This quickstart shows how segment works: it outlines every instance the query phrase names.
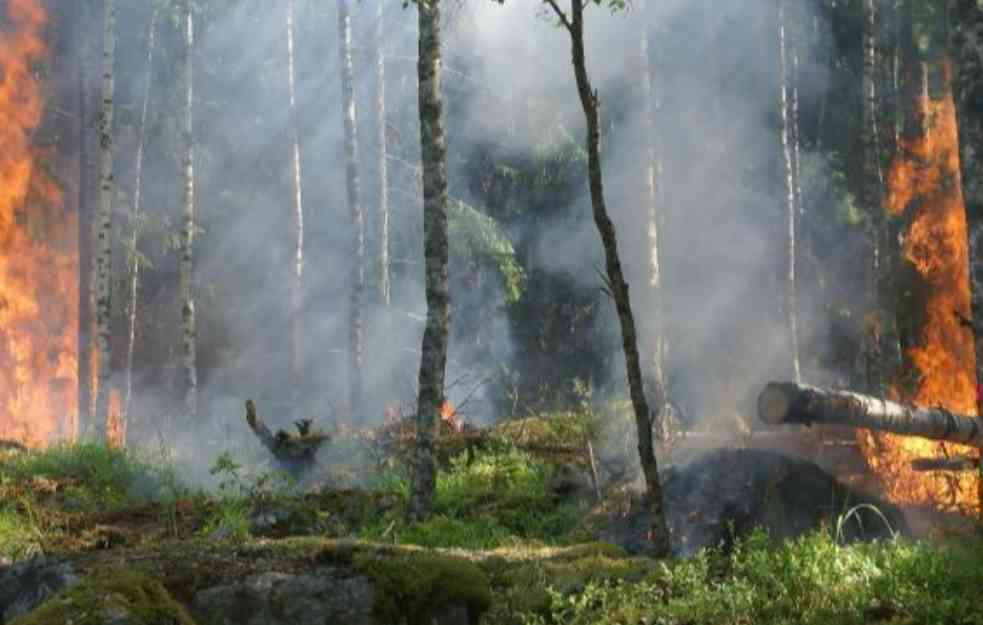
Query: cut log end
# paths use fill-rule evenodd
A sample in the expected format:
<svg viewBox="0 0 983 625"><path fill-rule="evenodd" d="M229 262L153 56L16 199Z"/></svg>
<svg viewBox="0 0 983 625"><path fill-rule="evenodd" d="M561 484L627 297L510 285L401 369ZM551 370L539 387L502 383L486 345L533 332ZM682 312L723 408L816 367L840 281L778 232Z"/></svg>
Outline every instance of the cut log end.
<svg viewBox="0 0 983 625"><path fill-rule="evenodd" d="M790 389L787 384L774 382L768 384L758 397L758 408L759 418L765 423L771 425L778 425L786 422L791 408L797 394L794 388Z"/></svg>

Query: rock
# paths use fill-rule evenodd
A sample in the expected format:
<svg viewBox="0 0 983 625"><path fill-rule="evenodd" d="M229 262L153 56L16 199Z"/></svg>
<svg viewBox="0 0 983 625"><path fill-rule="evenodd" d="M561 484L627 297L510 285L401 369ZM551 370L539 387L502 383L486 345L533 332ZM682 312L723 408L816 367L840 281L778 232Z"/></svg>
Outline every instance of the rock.
<svg viewBox="0 0 983 625"><path fill-rule="evenodd" d="M766 450L725 448L708 452L684 465L668 469L662 476L664 499L674 552L681 556L689 556L704 547L730 548L736 538L759 526L777 539L793 537L824 526L835 529L838 517L859 503L870 503L882 512L891 524L890 531L875 512L865 508L858 511L859 523L854 520L844 524L843 539L848 541L887 538L892 532L909 533L903 514L898 507L843 485L814 463ZM600 532L600 539L619 545L631 553L644 553L649 543L644 537L648 527L648 514L636 500L629 512L611 520L607 528Z"/></svg>
<svg viewBox="0 0 983 625"><path fill-rule="evenodd" d="M345 567L321 566L301 574L272 571L256 574L242 580L209 588L195 594L193 609L201 617L200 621L222 625L321 625L325 623L343 623L347 625L383 625L376 608L377 584L369 578ZM468 625L472 622L470 609L465 603L452 602L437 609L431 617L432 625Z"/></svg>
<svg viewBox="0 0 983 625"><path fill-rule="evenodd" d="M10 622L15 618L28 612L62 589L76 584L79 579L71 565L63 562L52 561L43 556L31 560L15 564L0 570L0 625Z"/></svg>
<svg viewBox="0 0 983 625"><path fill-rule="evenodd" d="M354 625L373 625L375 621L372 614L375 596L373 586L368 578L333 567L321 567L304 574L291 574L273 571L254 575L243 580L207 589L196 593L194 601L194 608L203 615L206 622L224 625L320 625L324 623L344 623Z"/></svg>

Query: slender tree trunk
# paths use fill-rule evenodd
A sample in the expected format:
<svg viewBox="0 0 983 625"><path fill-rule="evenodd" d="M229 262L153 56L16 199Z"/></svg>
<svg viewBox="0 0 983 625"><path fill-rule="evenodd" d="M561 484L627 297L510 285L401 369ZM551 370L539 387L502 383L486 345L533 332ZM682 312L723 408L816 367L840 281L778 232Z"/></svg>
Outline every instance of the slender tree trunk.
<svg viewBox="0 0 983 625"><path fill-rule="evenodd" d="M668 400L665 386L664 335L664 318L661 253L659 241L661 219L664 208L659 201L662 180L658 177L660 161L658 123L656 116L657 80L656 68L651 58L655 42L651 40L651 20L642 20L639 52L644 70L642 74L643 118L645 150L645 179L647 210L648 285L652 304L650 324L652 325L649 347L654 388L652 394L657 403L652 406L652 414L656 416L656 430L664 440L669 434L666 406ZM655 0L649 0L648 5L639 7L639 15L655 16Z"/></svg>
<svg viewBox="0 0 983 625"><path fill-rule="evenodd" d="M863 0L863 67L862 80L863 102L863 128L862 132L863 152L863 182L862 201L872 218L874 229L871 237L872 251L868 266L867 293L868 322L864 329L865 378L867 391L879 395L883 390L885 379L883 368L882 339L884 315L880 294L883 282L886 256L885 244L886 240L882 232L886 225L882 213L883 173L881 161L877 82L878 56L877 52L878 4L875 0Z"/></svg>
<svg viewBox="0 0 983 625"><path fill-rule="evenodd" d="M184 215L181 240L182 244L180 270L180 292L182 319L183 351L184 417L193 421L198 415L197 346L197 336L193 276L194 265L193 261L194 241L196 232L195 197L195 162L193 128L193 57L194 35L192 5L190 0L184 0L184 32L185 44L183 52L184 78L184 126L183 130L184 172L184 194L183 201Z"/></svg>
<svg viewBox="0 0 983 625"><path fill-rule="evenodd" d="M600 136L597 93L590 83L586 65L584 41L584 0L571 0L571 13L569 17L560 9L555 0L546 0L571 36L572 58L578 93L586 119L589 184L593 217L603 245L608 286L613 296L620 323L630 396L635 415L640 461L647 488L646 496L651 524L649 534L654 553L659 556L668 556L670 552L670 539L663 506L663 500L652 436L652 420L643 386L635 325L630 303L629 288L624 276L617 247L616 232L608 214L604 196L599 142ZM663 401L660 397L655 399L657 405Z"/></svg>
<svg viewBox="0 0 983 625"><path fill-rule="evenodd" d="M423 172L425 285L427 308L427 318L422 340L416 423L416 442L412 491L408 512L411 519L422 520L430 514L435 487L436 471L434 443L441 405L444 399L444 388L450 318L448 281L447 156L442 116L441 75L440 0L418 0L419 29L418 78L422 168Z"/></svg>
<svg viewBox="0 0 983 625"><path fill-rule="evenodd" d="M299 409L301 383L303 332L302 328L304 247L304 228L301 179L301 155L299 137L299 125L297 115L295 78L295 0L288 0L287 7L288 96L289 104L289 119L292 165L293 201L292 222L294 231L295 247L294 267L291 282L290 324L291 338L290 372L291 399L295 411Z"/></svg>
<svg viewBox="0 0 983 625"><path fill-rule="evenodd" d="M373 33L373 42L370 61L374 68L375 129L377 206L376 211L376 237L377 241L376 276L377 297L380 304L389 307L391 299L389 244L389 201L387 161L385 78L385 60L383 52L384 32L384 0L377 0L377 10Z"/></svg>
<svg viewBox="0 0 983 625"><path fill-rule="evenodd" d="M79 99L78 106L80 123L79 152L78 223L79 237L79 318L78 341L78 429L81 434L90 433L95 413L95 357L96 353L94 335L96 313L93 285L95 266L92 253L95 240L93 213L96 193L93 183L97 177L94 170L94 160L99 144L96 121L99 108L97 92L93 78L98 64L93 33L102 31L96 28L94 5L88 2L78 2L78 85Z"/></svg>
<svg viewBox="0 0 983 625"><path fill-rule="evenodd" d="M129 269L129 289L128 330L124 384L124 393L120 417L122 429L125 433L132 397L133 368L136 334L140 264L139 245L139 238L142 225L142 181L147 119L152 79L153 60L156 44L156 32L159 10L155 4L149 24L146 60L146 75L142 98L140 119L138 131L139 135L136 154L133 205L131 215L131 229L128 253Z"/></svg>
<svg viewBox="0 0 983 625"><path fill-rule="evenodd" d="M956 4L956 14L952 16L951 47L955 56L956 74L954 78L954 89L957 109L961 170L970 236L970 268L972 295L972 315L976 328L974 336L978 380L983 381L983 286L983 222L983 154L983 112L977 104L983 97L983 8L973 0L962 0ZM983 415L983 405L978 405L978 414Z"/></svg>
<svg viewBox="0 0 983 625"><path fill-rule="evenodd" d="M358 160L357 121L352 57L351 26L348 0L338 0L339 56L341 62L342 106L345 140L347 200L352 224L352 239L350 299L349 343L350 405L351 414L356 416L362 408L363 396L364 336L364 322L362 313L365 285L365 235L364 216L362 207Z"/></svg>
<svg viewBox="0 0 983 625"><path fill-rule="evenodd" d="M779 64L780 78L779 101L780 123L780 137L782 148L786 209L786 273L784 301L787 329L790 339L791 368L796 382L801 382L801 377L798 338L798 323L796 277L796 213L794 167L790 137L789 73L787 65L786 18L786 0L779 0L778 26L779 30Z"/></svg>
<svg viewBox="0 0 983 625"><path fill-rule="evenodd" d="M108 415L108 399L111 370L110 354L111 320L111 298L112 276L111 272L112 202L114 187L113 158L114 59L115 53L115 9L113 0L104 0L104 30L102 76L102 112L100 120L100 183L98 211L96 221L97 234L94 261L98 358L98 387L96 393L95 432L99 441L105 441Z"/></svg>

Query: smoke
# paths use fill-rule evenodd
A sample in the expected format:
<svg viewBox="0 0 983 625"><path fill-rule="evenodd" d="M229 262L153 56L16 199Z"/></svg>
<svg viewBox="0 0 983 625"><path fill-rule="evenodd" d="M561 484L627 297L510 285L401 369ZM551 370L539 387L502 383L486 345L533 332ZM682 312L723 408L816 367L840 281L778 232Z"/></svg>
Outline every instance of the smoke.
<svg viewBox="0 0 983 625"><path fill-rule="evenodd" d="M302 405L292 405L288 377L288 282L292 253L285 4L246 0L197 15L195 67L198 212L202 229L196 251L203 427L183 427L169 411L178 386L179 315L173 237L180 225L179 117L181 33L172 15L161 21L147 136L145 210L149 217L140 249L149 261L141 288L134 426L153 439L155 428L166 423L177 445L211 460L222 445L256 448L242 420L244 399L253 397L271 427L284 427L299 416L367 424L380 423L385 403L414 398L424 315L416 73L416 11L387 1L384 18L394 303L388 311L372 305L374 230L372 71L367 61L376 3L352 2L363 200L369 249L366 292L365 406L348 407L348 306L352 232L346 203L336 11L334 4L298 0L296 59L306 237ZM636 317L644 337L650 330L654 303L647 287L647 210L642 175L641 35L646 24L654 32L662 177L660 212L670 398L684 408L689 426L708 426L748 410L749 399L766 378L791 376L781 297L784 257L782 192L779 177L777 12L770 0L688 1L656 1L657 10L614 13L592 4L587 12L588 71L601 100L606 198L616 222ZM585 178L573 179L565 191L509 208L481 189L481 159L490 152L523 162L569 152L568 171L585 176L577 155L585 125L573 78L569 38L539 2L467 2L455 7L445 29L444 94L452 195L502 219L530 279L563 280L592 294L589 338L605 350L589 367L598 397L625 395L623 360L613 304L600 292L601 246L592 222ZM452 269L454 334L447 374L450 399L472 420L489 421L502 416L504 387L496 372L550 368L547 354L534 361L524 346L515 311L506 306L500 278L488 263L459 260ZM117 95L121 112L117 161L121 213L132 196L134 126L147 69L143 62L148 8L129 3L119 8ZM803 133L815 139L819 102L827 91L826 17L809 3L797 15ZM803 354L825 340L825 306L807 272L802 282ZM815 167L806 200L807 211L817 206L826 171ZM806 357L806 376L822 374L823 365Z"/></svg>

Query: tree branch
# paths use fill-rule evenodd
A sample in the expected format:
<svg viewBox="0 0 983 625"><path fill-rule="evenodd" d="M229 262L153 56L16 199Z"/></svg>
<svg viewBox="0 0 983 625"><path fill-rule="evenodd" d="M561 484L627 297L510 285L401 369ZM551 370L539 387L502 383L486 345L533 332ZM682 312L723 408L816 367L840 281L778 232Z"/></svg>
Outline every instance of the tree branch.
<svg viewBox="0 0 983 625"><path fill-rule="evenodd" d="M569 32L573 33L572 25L567 16L557 3L556 0L544 0L553 10L561 23Z"/></svg>

